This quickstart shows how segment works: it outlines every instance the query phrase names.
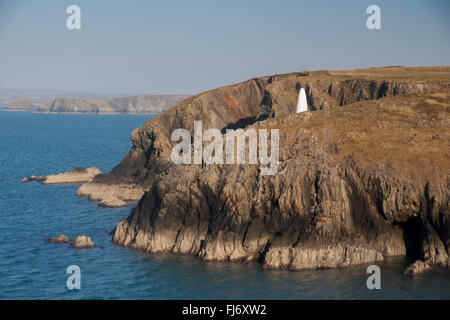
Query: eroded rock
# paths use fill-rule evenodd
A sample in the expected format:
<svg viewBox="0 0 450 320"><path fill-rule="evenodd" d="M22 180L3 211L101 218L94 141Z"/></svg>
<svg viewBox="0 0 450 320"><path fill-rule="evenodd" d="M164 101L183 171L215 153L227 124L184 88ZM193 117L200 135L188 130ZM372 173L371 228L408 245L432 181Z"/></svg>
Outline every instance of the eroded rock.
<svg viewBox="0 0 450 320"><path fill-rule="evenodd" d="M88 183L79 187L77 191L78 196L88 197L89 201L98 201L101 203L105 204L114 202L116 204L126 205L125 201L135 202L139 200L143 195L145 191L143 187L133 184L122 184L124 183L116 184Z"/></svg>
<svg viewBox="0 0 450 320"><path fill-rule="evenodd" d="M46 176L37 176L31 175L33 176L23 178L21 181L23 183L36 181L34 182L43 182L46 178Z"/></svg>
<svg viewBox="0 0 450 320"><path fill-rule="evenodd" d="M65 243L69 243L70 241L70 239L66 236L63 234L61 234L56 237L43 239L48 242L59 243L63 244Z"/></svg>
<svg viewBox="0 0 450 320"><path fill-rule="evenodd" d="M95 246L94 242L93 242L89 236L81 235L82 236L77 236L71 243L70 248L83 249L94 248Z"/></svg>
<svg viewBox="0 0 450 320"><path fill-rule="evenodd" d="M120 208L125 206L128 204L124 201L113 197L108 197L110 198L103 199L98 205L99 207L108 208Z"/></svg>
<svg viewBox="0 0 450 320"><path fill-rule="evenodd" d="M423 273L432 269L430 265L424 261L418 260L406 268L403 273L405 275L415 275Z"/></svg>
<svg viewBox="0 0 450 320"><path fill-rule="evenodd" d="M20 182L33 182L31 181L41 182L44 184L76 184L90 182L98 175L102 172L97 168L93 166L87 169L80 167L76 168L71 171L63 173L53 175L39 176L35 176L33 175L27 178L23 178Z"/></svg>
<svg viewBox="0 0 450 320"><path fill-rule="evenodd" d="M93 180L93 178L101 173L99 169L95 167L91 167L87 169L81 168L76 168L69 172L62 173L55 175L48 175L42 184L55 184L76 183L74 184L89 182Z"/></svg>

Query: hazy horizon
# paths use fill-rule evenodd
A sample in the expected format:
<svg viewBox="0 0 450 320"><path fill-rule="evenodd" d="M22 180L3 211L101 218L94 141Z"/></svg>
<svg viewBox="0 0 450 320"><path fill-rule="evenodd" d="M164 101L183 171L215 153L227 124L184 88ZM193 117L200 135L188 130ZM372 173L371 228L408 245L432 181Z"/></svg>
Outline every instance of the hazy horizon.
<svg viewBox="0 0 450 320"><path fill-rule="evenodd" d="M77 92L106 96L120 96L160 94L175 94L190 95L256 77L304 70L347 69L389 66L427 66L450 65L450 43L447 31L450 25L446 18L450 5L448 1L375 1L357 0L333 2L317 1L281 1L276 3L256 1L234 2L190 1L85 1L23 1L0 0L0 88ZM366 29L367 7L375 3L381 7L382 30L370 30ZM66 9L71 3L81 7L81 30L68 30L65 25L67 17Z"/></svg>
<svg viewBox="0 0 450 320"><path fill-rule="evenodd" d="M139 93L129 93L125 94L115 93L91 92L75 91L46 88L41 89L19 88L0 88L0 96L4 91L9 90L18 92L22 91L25 97L31 95L67 94L66 98L107 98L120 97L133 96L156 95L195 95L203 92L190 93L186 94L182 93L147 93L143 92ZM368 69L373 68L404 67L450 67L450 64L446 65L413 65L407 66L395 65L391 65L372 67L338 69L312 69L296 70L296 72L307 71L315 72L314 71L331 70L340 71L345 70ZM244 82L253 78L254 77L222 85L224 86L237 83ZM285 74L283 73L274 73L272 74L263 74L259 77L269 76L279 74ZM205 89L204 91L217 89L218 87ZM291 73L290 71L285 73Z"/></svg>

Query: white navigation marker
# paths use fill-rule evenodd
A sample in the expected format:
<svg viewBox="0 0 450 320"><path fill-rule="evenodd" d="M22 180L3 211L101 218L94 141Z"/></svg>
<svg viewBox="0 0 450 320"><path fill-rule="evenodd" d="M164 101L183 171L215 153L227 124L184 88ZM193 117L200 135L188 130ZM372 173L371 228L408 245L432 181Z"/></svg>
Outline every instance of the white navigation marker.
<svg viewBox="0 0 450 320"><path fill-rule="evenodd" d="M301 88L299 92L298 99L297 107L296 108L296 113L299 113L307 111L308 109L306 94L304 88Z"/></svg>

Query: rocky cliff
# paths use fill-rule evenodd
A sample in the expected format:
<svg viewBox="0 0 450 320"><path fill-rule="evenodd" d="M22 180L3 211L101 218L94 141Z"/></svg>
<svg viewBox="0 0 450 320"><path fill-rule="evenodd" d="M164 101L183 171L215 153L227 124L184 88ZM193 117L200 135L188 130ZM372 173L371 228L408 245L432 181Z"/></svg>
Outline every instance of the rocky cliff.
<svg viewBox="0 0 450 320"><path fill-rule="evenodd" d="M151 120L132 134L133 149L111 173L97 176L89 187L121 184L136 185L147 190L128 218L121 221L114 232L113 241L117 244L152 252L169 252L194 255L207 260L258 261L266 268L300 269L337 267L382 260L385 256L404 255L431 265L448 267L450 242L449 147L450 67L409 68L394 67L359 70L306 72L264 77L206 92L187 99ZM225 132L226 128L279 129L280 160L278 174L271 176L260 175L259 165L173 165L170 156L173 144L170 140L172 130L185 128L192 132L194 120L203 120L203 129L216 128ZM310 111L294 115L299 87L305 87Z"/></svg>
<svg viewBox="0 0 450 320"><path fill-rule="evenodd" d="M3 109L1 110L6 111L32 111L36 108L35 107L28 98L17 98L11 102Z"/></svg>
<svg viewBox="0 0 450 320"><path fill-rule="evenodd" d="M188 97L184 95L150 95L146 96L138 96L111 98L104 99L94 98L57 98L52 103L41 105L37 110L37 112L49 113L138 113L155 114L163 112L168 108L178 103Z"/></svg>

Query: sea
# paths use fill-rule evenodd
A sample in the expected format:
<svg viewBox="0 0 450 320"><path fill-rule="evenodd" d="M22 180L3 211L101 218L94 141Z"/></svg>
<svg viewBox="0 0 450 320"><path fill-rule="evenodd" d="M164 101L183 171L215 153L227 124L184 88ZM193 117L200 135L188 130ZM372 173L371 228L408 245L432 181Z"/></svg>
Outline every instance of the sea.
<svg viewBox="0 0 450 320"><path fill-rule="evenodd" d="M46 186L35 182L21 184L20 179L33 175L45 175L69 171L76 167L96 166L103 172L108 172L129 152L131 132L153 116L147 115L39 114L27 112L0 112L0 299L450 299L450 272L439 270L415 277L401 275L406 262L404 257L389 258L380 264L381 289L368 289L367 280L371 275L366 272L369 264L340 269L295 272L262 270L258 263L245 264L221 262L206 262L193 257L168 254L151 254L114 245L109 233L121 219L128 216L133 204L119 209L98 208L95 202L76 196L77 185ZM62 233L72 238L78 235L89 235L98 247L93 249L73 249L64 244L49 243L42 240ZM67 279L72 275L66 271L71 264L80 267L80 289L68 289Z"/></svg>

